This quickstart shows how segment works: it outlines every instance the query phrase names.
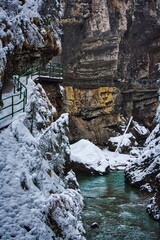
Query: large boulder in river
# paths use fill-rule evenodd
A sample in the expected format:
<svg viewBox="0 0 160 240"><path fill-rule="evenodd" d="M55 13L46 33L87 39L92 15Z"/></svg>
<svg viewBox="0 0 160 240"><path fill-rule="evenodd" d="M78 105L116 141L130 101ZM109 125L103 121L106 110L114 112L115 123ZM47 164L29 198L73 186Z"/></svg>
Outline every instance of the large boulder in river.
<svg viewBox="0 0 160 240"><path fill-rule="evenodd" d="M72 168L75 172L80 173L84 173L96 175L103 175L108 173L109 171L109 165L107 160L106 159L104 154L101 149L96 146L88 140L85 140L83 139L71 145L71 157L70 162L66 165L69 165L66 167Z"/></svg>

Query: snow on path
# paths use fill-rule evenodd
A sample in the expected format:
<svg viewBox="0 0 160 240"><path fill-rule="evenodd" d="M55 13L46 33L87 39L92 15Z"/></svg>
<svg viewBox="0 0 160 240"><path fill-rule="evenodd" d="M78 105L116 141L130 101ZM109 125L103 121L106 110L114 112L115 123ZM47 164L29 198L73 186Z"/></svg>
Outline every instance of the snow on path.
<svg viewBox="0 0 160 240"><path fill-rule="evenodd" d="M17 92L14 95L14 89L12 89L12 91L7 93L3 93L2 95L2 99L4 99L10 97L9 99L4 100L4 106L2 107L8 107L6 106L12 105L12 100L11 96L14 96L14 98L13 98L15 106L14 107L14 111L18 111L20 109L23 109L23 103L22 101L23 97L23 93L21 99L20 96L16 96L16 95L21 93ZM33 81L36 77L37 79L37 75L33 76L28 78L28 84L26 84L27 80L26 81L26 77L21 77L20 80L26 87L27 89L27 98L28 100L30 95L31 89L32 89L34 84ZM12 121L13 117L11 115L1 120L0 121L0 129L9 125ZM4 117L12 113L12 106L9 107L3 110L0 109L0 118ZM16 116L20 113L18 112L13 115ZM24 92L24 88L23 91L21 92ZM18 103L20 104L16 105ZM23 110L21 110L22 113ZM18 102L22 102L20 103Z"/></svg>

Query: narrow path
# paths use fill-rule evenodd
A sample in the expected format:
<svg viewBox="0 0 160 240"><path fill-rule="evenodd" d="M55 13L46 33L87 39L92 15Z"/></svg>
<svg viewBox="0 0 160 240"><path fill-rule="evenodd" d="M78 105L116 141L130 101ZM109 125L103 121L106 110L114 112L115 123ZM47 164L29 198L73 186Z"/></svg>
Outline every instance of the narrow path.
<svg viewBox="0 0 160 240"><path fill-rule="evenodd" d="M42 65L30 66L26 67L19 76L17 75L13 76L13 80L10 80L4 84L2 92L2 97L3 105L0 109L0 129L10 124L14 116L21 111L25 112L25 106L27 102L27 88L28 78L30 77L34 77L34 80L43 81L48 82L46 81L50 81L54 83L52 84L58 83L58 84L63 81L63 66L59 64L50 64L45 67L41 66ZM24 78L27 80L23 81L23 79Z"/></svg>

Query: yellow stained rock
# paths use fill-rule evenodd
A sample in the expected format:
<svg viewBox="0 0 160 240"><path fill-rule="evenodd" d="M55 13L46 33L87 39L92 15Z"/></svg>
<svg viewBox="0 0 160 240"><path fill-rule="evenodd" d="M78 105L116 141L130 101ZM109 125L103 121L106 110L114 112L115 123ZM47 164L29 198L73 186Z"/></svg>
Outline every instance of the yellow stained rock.
<svg viewBox="0 0 160 240"><path fill-rule="evenodd" d="M93 112L98 110L107 114L111 114L114 110L115 102L117 95L119 92L118 88L112 87L101 87L97 89L82 89L74 88L70 86L66 86L68 87L65 87L66 99L66 103L68 112L72 114L76 114L80 111L84 111L82 110L88 109L88 111L93 111Z"/></svg>

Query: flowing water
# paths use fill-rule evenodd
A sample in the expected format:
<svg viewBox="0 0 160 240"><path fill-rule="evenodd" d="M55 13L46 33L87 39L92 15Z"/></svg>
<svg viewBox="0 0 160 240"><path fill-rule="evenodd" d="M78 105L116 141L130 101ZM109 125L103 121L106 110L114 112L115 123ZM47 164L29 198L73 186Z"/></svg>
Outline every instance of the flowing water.
<svg viewBox="0 0 160 240"><path fill-rule="evenodd" d="M85 177L79 176L78 179L80 186L81 192L84 198L85 207L83 213L83 220L86 231L86 239L89 240L160 240L160 223L156 222L149 218L148 214L146 212L146 207L149 202L149 196L130 186L125 184L123 172L113 172L106 176L94 177ZM90 227L93 222L97 222L100 228L93 229Z"/></svg>

